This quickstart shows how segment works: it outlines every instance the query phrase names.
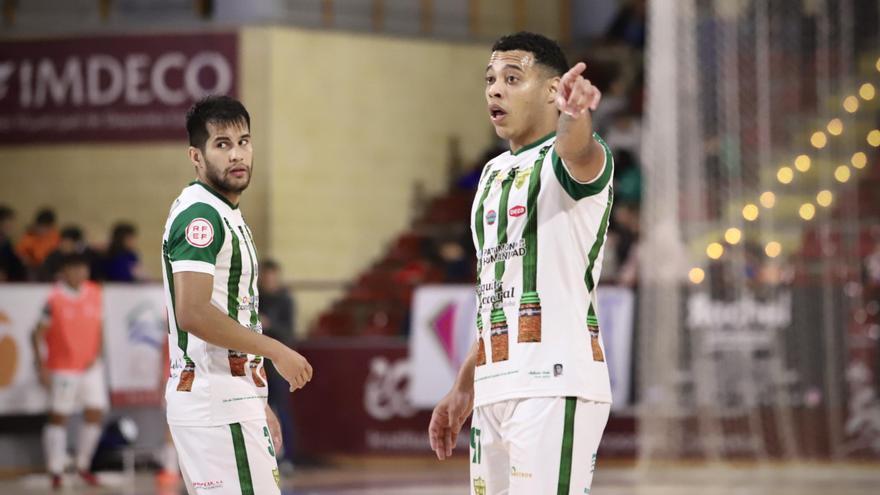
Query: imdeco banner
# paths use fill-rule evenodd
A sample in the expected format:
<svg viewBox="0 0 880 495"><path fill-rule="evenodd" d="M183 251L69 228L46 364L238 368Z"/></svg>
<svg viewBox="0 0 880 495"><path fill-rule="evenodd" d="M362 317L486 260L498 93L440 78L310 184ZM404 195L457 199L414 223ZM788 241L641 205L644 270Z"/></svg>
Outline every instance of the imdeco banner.
<svg viewBox="0 0 880 495"><path fill-rule="evenodd" d="M196 99L208 94L236 95L238 90L238 38L236 33L212 33L208 34L167 34L10 41L0 42L0 145L63 142L99 142L177 140L185 138L184 112Z"/></svg>

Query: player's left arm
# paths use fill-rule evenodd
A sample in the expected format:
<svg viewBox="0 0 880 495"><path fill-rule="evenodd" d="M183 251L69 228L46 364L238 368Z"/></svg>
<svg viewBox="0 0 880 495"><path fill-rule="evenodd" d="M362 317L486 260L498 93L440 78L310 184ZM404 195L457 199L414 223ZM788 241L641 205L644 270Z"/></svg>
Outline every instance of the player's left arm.
<svg viewBox="0 0 880 495"><path fill-rule="evenodd" d="M602 171L605 161L605 149L593 136L593 124L590 112L596 109L601 99L601 92L581 75L587 67L583 62L579 62L560 79L557 90L556 105L560 112L557 127L556 152L565 164L573 179L582 183L588 183L596 179Z"/></svg>
<svg viewBox="0 0 880 495"><path fill-rule="evenodd" d="M267 403L265 409L267 424L271 435L274 448L275 448L276 456L279 456L283 446L283 438L280 423L276 415L269 405Z"/></svg>

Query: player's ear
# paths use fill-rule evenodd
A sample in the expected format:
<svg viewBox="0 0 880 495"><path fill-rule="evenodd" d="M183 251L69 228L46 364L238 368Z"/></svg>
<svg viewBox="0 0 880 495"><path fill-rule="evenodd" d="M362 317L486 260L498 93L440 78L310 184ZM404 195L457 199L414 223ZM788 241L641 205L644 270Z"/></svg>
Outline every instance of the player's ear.
<svg viewBox="0 0 880 495"><path fill-rule="evenodd" d="M201 166L203 162L203 158L201 152L199 148L193 146L189 146L188 151L188 156L192 164L197 167Z"/></svg>
<svg viewBox="0 0 880 495"><path fill-rule="evenodd" d="M554 76L548 80L549 84L548 83L547 103L555 103L556 97L557 97L561 78L560 76Z"/></svg>

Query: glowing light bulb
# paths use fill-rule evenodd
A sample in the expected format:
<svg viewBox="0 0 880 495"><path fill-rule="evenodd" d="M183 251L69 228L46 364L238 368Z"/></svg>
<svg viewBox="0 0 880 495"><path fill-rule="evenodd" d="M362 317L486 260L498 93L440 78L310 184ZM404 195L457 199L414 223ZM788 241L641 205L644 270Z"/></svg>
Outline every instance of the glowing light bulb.
<svg viewBox="0 0 880 495"><path fill-rule="evenodd" d="M708 245L706 249L706 253L708 257L714 260L718 259L722 256L724 252L724 248L721 244L717 242L713 242Z"/></svg>

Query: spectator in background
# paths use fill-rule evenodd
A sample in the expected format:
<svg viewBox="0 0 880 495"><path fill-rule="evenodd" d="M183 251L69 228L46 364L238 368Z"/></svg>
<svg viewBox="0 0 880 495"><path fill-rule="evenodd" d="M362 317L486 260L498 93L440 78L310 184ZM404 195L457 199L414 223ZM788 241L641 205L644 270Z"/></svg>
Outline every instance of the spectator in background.
<svg viewBox="0 0 880 495"><path fill-rule="evenodd" d="M103 415L109 404L104 369L101 358L102 346L102 293L99 285L89 281L89 261L82 255L70 254L62 257L58 282L51 291L38 326L32 336L33 351L41 385L47 388L50 397L49 418L43 433L43 446L53 489L61 488L67 448L67 425L69 416L84 407L84 422L79 429L79 439L77 443L76 467L83 481L90 486L98 486L98 480L90 470L93 455L101 435ZM45 344L45 357L41 351Z"/></svg>
<svg viewBox="0 0 880 495"><path fill-rule="evenodd" d="M646 0L631 0L624 5L613 22L608 32L607 37L613 40L618 40L640 50L644 49L646 38L646 10L647 12Z"/></svg>
<svg viewBox="0 0 880 495"><path fill-rule="evenodd" d="M294 329L295 319L295 303L287 287L283 285L281 267L276 261L269 259L260 262L260 268L258 280L259 298L259 313L263 334L275 339L290 347L295 337ZM279 468L288 471L292 469L294 457L294 434L290 403L289 383L277 372L274 366L263 366L267 373L268 387L268 405L274 410L281 426L283 441L282 452L277 453Z"/></svg>
<svg viewBox="0 0 880 495"><path fill-rule="evenodd" d="M61 262L64 256L75 254L82 255L89 263L92 280L99 280L99 276L98 255L85 241L82 230L76 226L68 226L61 230L61 238L57 248L48 256L40 268L37 277L39 281L48 282L55 281L57 273L60 268Z"/></svg>
<svg viewBox="0 0 880 495"><path fill-rule="evenodd" d="M142 279L139 257L136 250L137 236L137 230L131 223L121 222L115 225L112 230L110 243L103 264L103 275L108 282L136 282Z"/></svg>
<svg viewBox="0 0 880 495"><path fill-rule="evenodd" d="M626 151L632 154L639 162L641 155L641 140L642 136L641 123L641 117L633 112L624 112L613 117L606 134L606 142L611 149L615 151Z"/></svg>
<svg viewBox="0 0 880 495"><path fill-rule="evenodd" d="M60 235L56 225L56 217L53 210L45 208L38 212L34 222L19 242L17 248L22 260L29 272L29 278L33 278L49 254L56 249L60 241Z"/></svg>
<svg viewBox="0 0 880 495"><path fill-rule="evenodd" d="M16 252L12 239L12 232L14 225L15 214L13 210L5 205L0 205L0 282L8 281L11 282L24 281L26 278L26 270L24 265Z"/></svg>
<svg viewBox="0 0 880 495"><path fill-rule="evenodd" d="M642 175L640 167L636 155L626 150L615 150L613 154L615 167L614 182L615 200L621 203L638 205L641 201Z"/></svg>

